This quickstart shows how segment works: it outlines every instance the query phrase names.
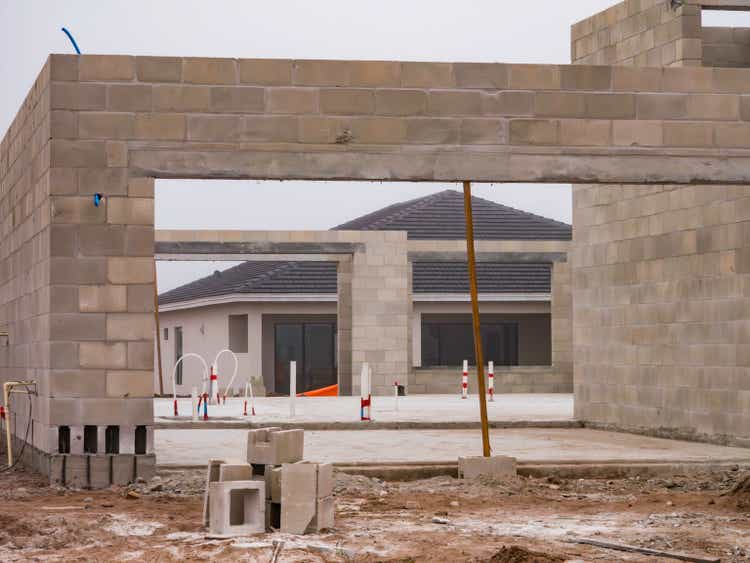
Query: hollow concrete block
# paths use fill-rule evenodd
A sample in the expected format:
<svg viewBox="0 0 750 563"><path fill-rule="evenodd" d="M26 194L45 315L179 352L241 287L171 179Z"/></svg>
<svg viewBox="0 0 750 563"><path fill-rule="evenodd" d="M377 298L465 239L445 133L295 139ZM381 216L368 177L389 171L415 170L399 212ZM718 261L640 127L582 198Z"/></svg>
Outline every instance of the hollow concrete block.
<svg viewBox="0 0 750 563"><path fill-rule="evenodd" d="M112 456L104 455L89 455L89 484L92 489L100 489L109 487L111 483L110 479L111 473L111 462Z"/></svg>
<svg viewBox="0 0 750 563"><path fill-rule="evenodd" d="M205 485L203 504L203 511L202 520L204 525L208 525L209 521L210 505L209 506L210 487L211 483L220 481L220 466L226 462L224 460L214 459L209 459L207 466L206 487Z"/></svg>
<svg viewBox="0 0 750 563"><path fill-rule="evenodd" d="M143 455L135 455L135 468L136 478L141 478L148 481L156 475L156 456L153 454L147 454Z"/></svg>
<svg viewBox="0 0 750 563"><path fill-rule="evenodd" d="M219 466L219 481L239 481L252 480L253 476L253 469L251 464L228 464L224 463Z"/></svg>
<svg viewBox="0 0 750 563"><path fill-rule="evenodd" d="M322 464L304 462L282 465L281 474L281 531L286 533L301 534L317 532L325 528L333 527L333 509L334 505L332 496L333 484L331 464Z"/></svg>
<svg viewBox="0 0 750 563"><path fill-rule="evenodd" d="M53 454L49 456L49 481L51 486L54 485L62 486L65 482L65 456Z"/></svg>
<svg viewBox="0 0 750 563"><path fill-rule="evenodd" d="M248 431L247 448L247 461L252 464L279 465L286 463L292 463L302 460L304 448L304 430L286 430L286 431L261 429Z"/></svg>
<svg viewBox="0 0 750 563"><path fill-rule="evenodd" d="M116 485L126 485L133 482L135 473L135 460L133 455L122 454L112 455L112 483Z"/></svg>
<svg viewBox="0 0 750 563"><path fill-rule="evenodd" d="M281 480L282 468L280 467L266 466L266 471L264 477L266 485L266 498L274 503L281 503Z"/></svg>
<svg viewBox="0 0 750 563"><path fill-rule="evenodd" d="M502 478L516 476L516 458L505 456L494 456L490 457L474 456L469 457L459 457L458 462L458 477L464 479L474 479L480 477Z"/></svg>
<svg viewBox="0 0 750 563"><path fill-rule="evenodd" d="M84 488L88 486L88 456L82 455L72 455L66 456L65 465L65 485L72 488Z"/></svg>
<svg viewBox="0 0 750 563"><path fill-rule="evenodd" d="M209 485L209 501L210 505L209 528L211 534L221 536L234 536L260 533L264 533L266 528L266 521L265 482L258 480L214 482Z"/></svg>

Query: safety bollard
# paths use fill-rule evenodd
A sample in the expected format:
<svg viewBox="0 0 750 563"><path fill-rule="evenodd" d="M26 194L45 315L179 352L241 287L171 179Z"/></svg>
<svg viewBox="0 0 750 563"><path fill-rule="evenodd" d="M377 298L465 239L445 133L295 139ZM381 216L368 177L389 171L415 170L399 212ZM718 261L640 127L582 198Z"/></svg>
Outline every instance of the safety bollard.
<svg viewBox="0 0 750 563"><path fill-rule="evenodd" d="M488 391L490 403L494 401L494 361L489 361L488 366Z"/></svg>
<svg viewBox="0 0 750 563"><path fill-rule="evenodd" d="M360 385L361 389L361 396L360 415L361 421L371 421L371 407L372 403L371 398L371 372L368 364L364 363L362 366L361 375L361 381Z"/></svg>
<svg viewBox="0 0 750 563"><path fill-rule="evenodd" d="M462 392L461 399L468 399L468 360L464 360L463 363L462 375L461 394Z"/></svg>

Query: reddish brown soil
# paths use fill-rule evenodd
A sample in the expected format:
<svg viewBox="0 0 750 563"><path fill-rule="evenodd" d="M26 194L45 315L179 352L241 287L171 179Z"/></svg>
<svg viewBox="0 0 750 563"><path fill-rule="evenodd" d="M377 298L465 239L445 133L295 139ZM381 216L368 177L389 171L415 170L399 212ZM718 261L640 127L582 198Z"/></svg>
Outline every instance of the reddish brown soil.
<svg viewBox="0 0 750 563"><path fill-rule="evenodd" d="M464 483L447 477L409 483L387 483L362 477L338 475L336 529L319 535L299 537L272 534L232 540L209 539L201 525L201 472L162 474L160 481L135 486L139 498L127 498L125 490L71 491L48 488L40 478L17 472L0 474L0 561L54 560L65 561L270 561L273 539L286 542L279 562L306 561L408 562L413 561L520 563L555 563L563 561L654 561L654 558L573 543L576 538L587 538L700 556L722 557L722 561L747 561L750 554L750 514L744 505L747 484L737 472L688 478L565 481L521 478L503 482Z"/></svg>

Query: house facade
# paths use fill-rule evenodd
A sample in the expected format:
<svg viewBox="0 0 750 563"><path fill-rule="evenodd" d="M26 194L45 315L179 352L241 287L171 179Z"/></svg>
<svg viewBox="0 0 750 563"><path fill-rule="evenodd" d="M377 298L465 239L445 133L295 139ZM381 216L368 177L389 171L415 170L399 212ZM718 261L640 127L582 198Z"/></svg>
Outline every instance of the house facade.
<svg viewBox="0 0 750 563"><path fill-rule="evenodd" d="M340 394L357 393L359 368L363 360L373 367L373 392L386 394L395 380L407 386L409 393L458 393L463 360L474 363L462 193L448 190L429 196L397 204L353 220L327 232L310 233L309 239L350 240L371 250L353 251L354 259L334 261L324 254L313 260L254 259L159 295L162 362L165 390L172 392L173 379L178 394L189 394L192 387L200 388L204 370L199 360L188 358L176 364L182 355L195 352L217 367L220 388L225 388L233 377L234 363L230 354L216 355L229 348L239 360L231 391L240 393L249 379L256 393L281 394L289 393L289 363L296 360L298 393L338 383ZM572 392L570 320L570 282L566 259L572 229L569 225L473 197L482 336L485 360L495 362L496 392ZM354 272L369 271L385 277L354 275L350 282L354 323L348 328L342 294L350 263ZM370 255L366 265L358 266L358 255ZM470 377L470 391L476 385Z"/></svg>

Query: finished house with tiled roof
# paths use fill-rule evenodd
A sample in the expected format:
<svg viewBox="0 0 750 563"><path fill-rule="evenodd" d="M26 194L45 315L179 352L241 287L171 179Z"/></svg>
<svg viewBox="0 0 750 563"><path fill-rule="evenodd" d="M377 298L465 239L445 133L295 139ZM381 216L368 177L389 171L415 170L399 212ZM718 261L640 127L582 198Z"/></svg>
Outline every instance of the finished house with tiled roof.
<svg viewBox="0 0 750 563"><path fill-rule="evenodd" d="M341 347L338 324L342 314L339 296L341 288L340 265L333 261L249 261L159 295L163 371L170 379L177 358L191 351L200 354L210 362L223 347L234 351L239 359L239 374L233 386L238 392L251 377L257 392L289 393L289 361L297 361L297 391L306 391L338 383L341 394L353 394L359 386L350 358L340 370L339 357L342 353L371 360L378 352L369 345L368 357L358 353L360 333L355 333L350 347ZM370 333L377 334L379 323L386 327L381 332L403 334L408 373L380 373L376 392L399 375L410 393L459 393L462 360L474 363L462 193L449 189L429 196L389 206L334 228L342 237L357 238L357 232L396 232L390 238L390 252L406 255L409 265L401 270L404 280L390 279L374 288L355 281L354 295L372 295L372 303L352 303L362 324L371 324ZM476 197L472 200L478 261L477 272L485 360L494 362L497 392L572 392L570 283L567 260L571 226ZM185 361L177 367L177 393L184 394L200 384L202 369L197 363ZM410 292L406 315L377 306L390 290L382 284ZM220 386L227 385L233 367L230 360L221 361ZM378 369L389 372L389 356L395 352L383 350Z"/></svg>

